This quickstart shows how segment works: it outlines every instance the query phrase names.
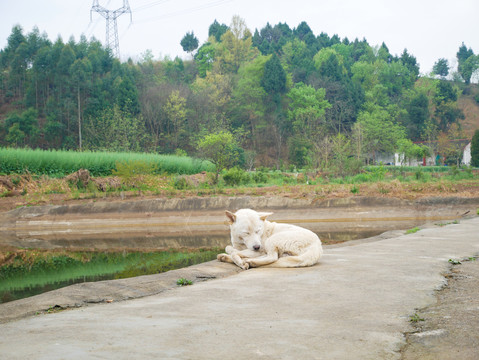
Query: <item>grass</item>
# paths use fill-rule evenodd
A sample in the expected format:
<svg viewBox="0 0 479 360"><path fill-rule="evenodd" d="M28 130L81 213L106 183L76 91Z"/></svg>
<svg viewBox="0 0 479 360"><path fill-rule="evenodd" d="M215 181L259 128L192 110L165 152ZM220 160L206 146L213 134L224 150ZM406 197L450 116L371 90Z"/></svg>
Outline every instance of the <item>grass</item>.
<svg viewBox="0 0 479 360"><path fill-rule="evenodd" d="M425 319L420 317L421 316L416 313L415 314L410 316L410 322L416 323L420 321L425 321Z"/></svg>
<svg viewBox="0 0 479 360"><path fill-rule="evenodd" d="M421 229L419 227L415 227L406 231L406 234L412 234L417 232Z"/></svg>

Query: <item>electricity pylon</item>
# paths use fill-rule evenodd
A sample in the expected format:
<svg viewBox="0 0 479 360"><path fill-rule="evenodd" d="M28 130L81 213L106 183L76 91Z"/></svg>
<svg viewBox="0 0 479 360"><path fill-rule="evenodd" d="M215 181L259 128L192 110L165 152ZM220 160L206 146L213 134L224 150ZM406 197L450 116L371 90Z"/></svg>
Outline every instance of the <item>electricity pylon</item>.
<svg viewBox="0 0 479 360"><path fill-rule="evenodd" d="M94 11L98 13L103 16L106 20L106 47L112 51L113 56L119 58L120 56L119 44L117 22L117 18L121 15L125 13L130 13L130 23L132 20L132 13L129 5L128 0L123 0L123 5L121 8L114 10L109 10L104 7L99 5L99 0L93 0L92 7L90 13L90 17L92 20L92 12Z"/></svg>

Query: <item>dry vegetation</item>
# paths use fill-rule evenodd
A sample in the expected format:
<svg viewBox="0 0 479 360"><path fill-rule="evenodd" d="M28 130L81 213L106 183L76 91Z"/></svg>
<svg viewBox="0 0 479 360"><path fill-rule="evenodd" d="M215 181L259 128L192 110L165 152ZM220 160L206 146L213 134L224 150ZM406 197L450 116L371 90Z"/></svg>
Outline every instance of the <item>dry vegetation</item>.
<svg viewBox="0 0 479 360"><path fill-rule="evenodd" d="M19 175L0 176L0 212L6 211L23 206L73 203L97 201L119 201L127 199L138 199L165 197L176 197L181 198L211 196L279 196L293 198L304 198L313 201L319 201L327 199L358 196L391 197L405 199L414 199L426 197L445 197L449 196L473 198L479 197L479 182L476 175L471 179L465 179L453 180L445 178L435 178L431 181L399 181L398 179L350 184L321 183L318 179L311 179L310 184L293 184L225 187L211 185L208 175L204 173L182 177L188 186L184 189L180 190L175 187L175 181L173 177L149 175L140 175L130 180L127 187L119 177L102 177L94 178L78 172L60 179L43 176Z"/></svg>

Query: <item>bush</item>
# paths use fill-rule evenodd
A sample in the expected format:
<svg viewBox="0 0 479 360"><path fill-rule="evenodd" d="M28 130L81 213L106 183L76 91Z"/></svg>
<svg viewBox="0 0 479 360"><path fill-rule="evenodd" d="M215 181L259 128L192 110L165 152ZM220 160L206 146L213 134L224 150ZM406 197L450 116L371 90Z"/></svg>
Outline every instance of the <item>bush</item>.
<svg viewBox="0 0 479 360"><path fill-rule="evenodd" d="M222 176L224 181L227 186L237 186L243 183L248 183L250 180L249 174L247 173L243 170L237 167L234 167L230 169Z"/></svg>
<svg viewBox="0 0 479 360"><path fill-rule="evenodd" d="M252 176L253 181L258 184L259 183L266 183L268 180L268 178L267 174L262 171L257 171L253 173Z"/></svg>

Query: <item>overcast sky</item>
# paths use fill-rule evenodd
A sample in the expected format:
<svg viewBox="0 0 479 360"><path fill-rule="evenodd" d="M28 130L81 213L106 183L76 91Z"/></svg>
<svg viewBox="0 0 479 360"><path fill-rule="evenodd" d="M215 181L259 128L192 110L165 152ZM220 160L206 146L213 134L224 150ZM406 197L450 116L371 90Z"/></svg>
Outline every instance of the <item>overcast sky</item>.
<svg viewBox="0 0 479 360"><path fill-rule="evenodd" d="M391 53L400 55L405 48L418 59L422 73L430 72L435 62L440 58L448 58L450 65L456 66L455 55L463 42L477 54L479 53L479 0L277 0L129 0L133 22L126 13L118 18L118 28L121 56L124 61L128 56L139 60L148 48L156 58L171 56L187 57L179 44L183 36L190 31L194 32L201 44L207 40L208 27L214 20L229 25L234 14L243 18L251 31L264 27L268 22L273 25L279 22L287 23L291 28L297 27L301 21L306 21L316 36L325 31L329 36L336 34L342 39L347 36L349 40L366 38L370 45L375 46L385 42ZM42 33L46 32L53 42L60 34L65 42L73 35L77 41L82 33L89 37L94 36L104 44L105 38L105 19L95 12L90 23L91 0L0 0L0 48L4 48L13 26L20 23L26 35L36 25ZM120 8L124 0L99 0L100 5L112 10Z"/></svg>

